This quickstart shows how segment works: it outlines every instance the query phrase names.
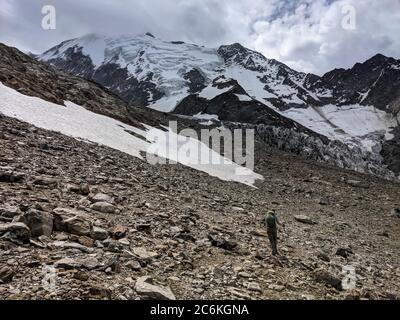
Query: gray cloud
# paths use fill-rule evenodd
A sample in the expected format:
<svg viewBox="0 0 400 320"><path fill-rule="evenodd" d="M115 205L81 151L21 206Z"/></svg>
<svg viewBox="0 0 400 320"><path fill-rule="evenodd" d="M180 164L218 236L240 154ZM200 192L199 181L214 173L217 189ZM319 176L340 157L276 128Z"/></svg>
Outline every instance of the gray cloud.
<svg viewBox="0 0 400 320"><path fill-rule="evenodd" d="M400 0L213 0L122 0L118 1L100 0L37 0L33 1L19 0L0 0L0 42L15 46L25 51L42 52L64 40L95 32L112 35L151 32L160 38L167 40L181 40L208 46L217 46L228 43L239 42L250 48L260 51L267 57L277 59L296 69L320 74L336 67L350 67L356 62L365 60L378 52L399 58L400 54L400 5ZM42 15L41 8L49 4L55 6L57 11L57 30L43 30L41 26ZM352 5L356 10L356 30L345 30L340 26L344 15L341 10L343 5Z"/></svg>

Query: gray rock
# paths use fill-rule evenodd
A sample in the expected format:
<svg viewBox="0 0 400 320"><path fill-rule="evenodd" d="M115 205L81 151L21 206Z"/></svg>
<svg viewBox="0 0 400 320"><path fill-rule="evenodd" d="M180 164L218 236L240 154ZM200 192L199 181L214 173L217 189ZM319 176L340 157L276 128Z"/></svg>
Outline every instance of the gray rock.
<svg viewBox="0 0 400 320"><path fill-rule="evenodd" d="M92 203L102 202L106 202L112 204L113 202L113 198L110 196L106 194L102 193L98 193L95 195L90 199Z"/></svg>
<svg viewBox="0 0 400 320"><path fill-rule="evenodd" d="M68 258L63 258L55 262L54 265L56 268L69 269L79 269L82 265L81 263L71 258L66 257Z"/></svg>
<svg viewBox="0 0 400 320"><path fill-rule="evenodd" d="M347 180L347 184L353 187L360 188L365 188L365 189L369 188L369 184L368 183L356 180Z"/></svg>
<svg viewBox="0 0 400 320"><path fill-rule="evenodd" d="M121 225L117 225L111 230L111 234L113 238L118 240L123 238L127 235L129 230L128 229L127 227Z"/></svg>
<svg viewBox="0 0 400 320"><path fill-rule="evenodd" d="M14 270L6 266L1 268L0 269L0 283L7 283L11 282L15 274Z"/></svg>
<svg viewBox="0 0 400 320"><path fill-rule="evenodd" d="M22 173L21 173L14 171L14 168L8 167L0 167L0 182L11 183L20 183L24 181L25 175Z"/></svg>
<svg viewBox="0 0 400 320"><path fill-rule="evenodd" d="M298 215L294 216L294 219L299 222L306 224L309 224L312 225L317 223L314 221L309 217L305 215Z"/></svg>
<svg viewBox="0 0 400 320"><path fill-rule="evenodd" d="M154 284L152 278L148 276L145 276L138 279L137 280L135 285L135 289L137 293L148 298L158 300L176 300L175 296L169 287L165 287L157 285Z"/></svg>
<svg viewBox="0 0 400 320"><path fill-rule="evenodd" d="M11 219L17 216L21 213L20 209L16 206L12 206L6 205L1 207L0 208L0 216Z"/></svg>
<svg viewBox="0 0 400 320"><path fill-rule="evenodd" d="M321 268L320 268L318 269L317 269L312 272L312 276L315 281L335 288L340 291L342 290L342 282L340 279L333 275L329 272Z"/></svg>
<svg viewBox="0 0 400 320"><path fill-rule="evenodd" d="M44 176L35 176L33 180L33 184L36 185L42 186L46 186L54 188L58 186L58 180L52 177Z"/></svg>
<svg viewBox="0 0 400 320"><path fill-rule="evenodd" d="M30 229L23 223L18 222L14 222L12 223L0 224L0 238L2 238L8 240L17 244L22 244L29 243L30 239Z"/></svg>
<svg viewBox="0 0 400 320"><path fill-rule="evenodd" d="M134 260L131 260L129 261L124 265L128 268L134 271L140 271L142 267L141 266L139 262Z"/></svg>
<svg viewBox="0 0 400 320"><path fill-rule="evenodd" d="M262 290L260 284L255 282L249 282L247 285L247 289L251 291L262 293Z"/></svg>
<svg viewBox="0 0 400 320"><path fill-rule="evenodd" d="M231 251L237 248L238 244L236 241L219 237L213 235L209 235L208 237L212 245L216 247L224 249L228 251Z"/></svg>
<svg viewBox="0 0 400 320"><path fill-rule="evenodd" d="M78 243L73 242L61 241L55 241L50 245L56 248L65 249L75 249L86 253L90 253L94 251L94 249L84 246Z"/></svg>
<svg viewBox="0 0 400 320"><path fill-rule="evenodd" d="M149 251L142 247L136 247L132 249L132 254L140 260L140 261L149 262L159 256L158 255L156 252Z"/></svg>
<svg viewBox="0 0 400 320"><path fill-rule="evenodd" d="M340 256L344 258L348 258L351 254L354 254L352 250L349 248L338 248L336 252L336 255Z"/></svg>
<svg viewBox="0 0 400 320"><path fill-rule="evenodd" d="M53 229L53 215L47 212L41 211L34 209L30 209L17 218L15 222L21 222L25 224L29 227L32 237L38 237L43 235L49 237L51 236Z"/></svg>
<svg viewBox="0 0 400 320"><path fill-rule="evenodd" d="M394 210L393 208L391 212L392 214L393 215L397 217L400 218L400 208L394 208Z"/></svg>
<svg viewBox="0 0 400 320"><path fill-rule="evenodd" d="M89 207L93 210L104 213L115 213L116 209L117 208L113 205L107 202L98 202L94 203Z"/></svg>
<svg viewBox="0 0 400 320"><path fill-rule="evenodd" d="M91 237L95 240L97 240L102 241L107 239L108 237L108 231L99 227L93 226L92 230L91 231Z"/></svg>
<svg viewBox="0 0 400 320"><path fill-rule="evenodd" d="M86 214L80 211L64 208L57 208L53 210L54 222L54 229L57 231L64 231L72 234L79 235L90 235L91 229L91 218Z"/></svg>

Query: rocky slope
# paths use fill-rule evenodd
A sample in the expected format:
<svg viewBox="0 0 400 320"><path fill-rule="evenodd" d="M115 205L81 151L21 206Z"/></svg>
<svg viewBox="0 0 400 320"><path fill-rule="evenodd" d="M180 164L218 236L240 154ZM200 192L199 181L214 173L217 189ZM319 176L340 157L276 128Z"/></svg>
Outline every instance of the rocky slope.
<svg viewBox="0 0 400 320"><path fill-rule="evenodd" d="M0 120L0 293L0 299L135 299L157 298L206 299L398 299L400 291L399 185L378 179L313 163L262 145L257 145L257 171L267 178L255 189L236 183L226 182L180 165L151 165L139 159L106 147L87 143L3 116ZM287 226L279 232L281 256L274 258L270 255L266 234L260 223L264 211L274 206ZM355 267L356 288L349 290L342 283L344 269Z"/></svg>
<svg viewBox="0 0 400 320"><path fill-rule="evenodd" d="M108 37L92 34L79 38L66 41L42 54L37 58L57 67L98 82L108 88L130 104L192 116L201 115L227 121L268 125L276 119L276 112L333 141L338 141L355 150L356 156L341 163L353 163L356 158L371 158L371 166L385 171L386 166L398 175L400 171L399 162L400 142L396 131L399 126L400 61L379 54L363 63L358 63L349 70L337 69L320 76L298 72L277 61L237 44L228 45L217 48L207 48L181 42L165 42L149 34L137 36ZM345 167L365 171L365 165L360 163ZM342 151L341 157L346 157L346 151Z"/></svg>

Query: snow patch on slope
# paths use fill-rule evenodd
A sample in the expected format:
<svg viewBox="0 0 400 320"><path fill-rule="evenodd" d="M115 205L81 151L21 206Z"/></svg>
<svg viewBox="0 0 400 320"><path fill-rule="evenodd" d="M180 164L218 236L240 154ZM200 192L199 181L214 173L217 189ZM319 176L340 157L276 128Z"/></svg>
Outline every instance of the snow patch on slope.
<svg viewBox="0 0 400 320"><path fill-rule="evenodd" d="M372 106L364 106L356 104L356 105L341 106L329 105L322 107L294 108L284 111L275 110L284 116L296 121L308 128L327 137L332 140L339 140L347 143L361 145L367 150L371 151L374 146L379 143L382 138L389 140L393 138L391 131L396 125L396 121L393 116Z"/></svg>
<svg viewBox="0 0 400 320"><path fill-rule="evenodd" d="M79 139L83 139L110 147L139 158L143 159L141 152L147 152L153 150L157 155L183 164L197 170L205 172L222 180L239 182L250 186L254 186L255 181L264 177L240 166L225 158L213 151L196 139L184 137L171 132L167 133L159 129L144 125L147 130L143 130L123 123L111 118L91 112L82 107L71 102L65 102L65 106L55 104L36 97L25 96L15 90L5 86L0 81L0 112L7 116L19 119L41 128L58 132ZM195 146L200 146L201 154L183 152L175 153L169 151L169 141L177 141L179 151L192 150ZM195 163L196 157L211 157L219 160L220 165ZM144 138L142 139L131 134L129 131Z"/></svg>

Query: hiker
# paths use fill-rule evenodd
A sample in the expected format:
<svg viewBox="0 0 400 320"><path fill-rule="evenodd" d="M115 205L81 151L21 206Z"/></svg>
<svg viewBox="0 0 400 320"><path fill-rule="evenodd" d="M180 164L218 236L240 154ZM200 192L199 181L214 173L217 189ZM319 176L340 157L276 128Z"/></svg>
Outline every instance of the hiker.
<svg viewBox="0 0 400 320"><path fill-rule="evenodd" d="M272 253L274 256L278 254L277 243L277 225L284 225L279 222L277 215L274 209L273 209L269 211L265 217L265 222L264 220L265 225L267 228L267 232L269 240L271 245L272 251Z"/></svg>

